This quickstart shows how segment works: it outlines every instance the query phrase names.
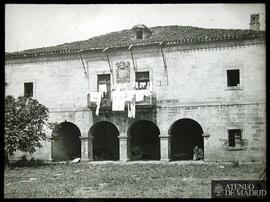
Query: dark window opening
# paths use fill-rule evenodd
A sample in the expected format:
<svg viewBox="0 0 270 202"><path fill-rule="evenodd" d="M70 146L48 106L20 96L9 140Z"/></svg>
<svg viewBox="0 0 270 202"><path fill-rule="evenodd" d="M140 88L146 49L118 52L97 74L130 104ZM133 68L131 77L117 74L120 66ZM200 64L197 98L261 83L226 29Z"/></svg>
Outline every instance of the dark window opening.
<svg viewBox="0 0 270 202"><path fill-rule="evenodd" d="M253 22L259 19L259 15L257 14L253 15L251 15L251 21L253 21Z"/></svg>
<svg viewBox="0 0 270 202"><path fill-rule="evenodd" d="M97 78L98 82L97 91L103 93L102 98L105 99L109 99L110 97L110 74L104 74L100 75L96 75L99 77Z"/></svg>
<svg viewBox="0 0 270 202"><path fill-rule="evenodd" d="M149 87L149 72L136 72L136 89L139 90L144 89L148 89Z"/></svg>
<svg viewBox="0 0 270 202"><path fill-rule="evenodd" d="M231 147L235 147L238 143L238 146L241 142L241 130L239 129L230 129L229 132L229 146Z"/></svg>
<svg viewBox="0 0 270 202"><path fill-rule="evenodd" d="M27 82L29 83L24 83L24 96L27 97L33 97L33 82Z"/></svg>
<svg viewBox="0 0 270 202"><path fill-rule="evenodd" d="M227 86L239 86L240 84L240 74L239 69L234 69L232 70L227 70Z"/></svg>
<svg viewBox="0 0 270 202"><path fill-rule="evenodd" d="M142 39L143 37L143 31L139 30L141 31L136 31L136 39Z"/></svg>

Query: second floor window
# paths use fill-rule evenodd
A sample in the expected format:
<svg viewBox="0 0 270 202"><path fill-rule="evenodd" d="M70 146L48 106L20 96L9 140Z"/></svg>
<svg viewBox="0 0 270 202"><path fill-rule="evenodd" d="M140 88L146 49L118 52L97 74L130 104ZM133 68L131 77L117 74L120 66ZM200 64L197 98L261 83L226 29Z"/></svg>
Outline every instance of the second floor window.
<svg viewBox="0 0 270 202"><path fill-rule="evenodd" d="M137 90L148 89L149 87L149 72L147 71L145 72L136 72L136 88Z"/></svg>
<svg viewBox="0 0 270 202"><path fill-rule="evenodd" d="M230 69L232 70L227 70L227 85L228 87L239 86L240 84L240 73L239 69Z"/></svg>
<svg viewBox="0 0 270 202"><path fill-rule="evenodd" d="M110 74L100 74L102 75L97 75L97 79L98 83L97 90L98 91L103 93L103 98L108 99L110 95Z"/></svg>
<svg viewBox="0 0 270 202"><path fill-rule="evenodd" d="M33 97L33 82L26 82L28 83L24 83L24 96L27 97Z"/></svg>

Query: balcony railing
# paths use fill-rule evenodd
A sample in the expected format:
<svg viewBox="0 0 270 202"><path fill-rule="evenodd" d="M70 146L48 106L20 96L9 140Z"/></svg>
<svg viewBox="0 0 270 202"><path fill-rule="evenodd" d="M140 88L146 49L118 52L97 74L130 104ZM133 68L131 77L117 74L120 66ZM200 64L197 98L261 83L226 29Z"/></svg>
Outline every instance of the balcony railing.
<svg viewBox="0 0 270 202"><path fill-rule="evenodd" d="M130 98L131 95L134 95L134 100L136 99L135 105L138 106L151 106L156 105L156 98L155 94L151 91L147 90L133 90L131 91L121 91L121 94L126 94L125 106L127 106L130 101L131 101ZM115 96L118 96L116 91L112 91L107 94L101 98L100 107L101 108L105 108L112 107L112 103L114 99ZM93 92L87 95L87 99L88 107L90 108L94 108L97 106L97 102L95 101L91 101L91 95L96 94L97 94L97 92Z"/></svg>

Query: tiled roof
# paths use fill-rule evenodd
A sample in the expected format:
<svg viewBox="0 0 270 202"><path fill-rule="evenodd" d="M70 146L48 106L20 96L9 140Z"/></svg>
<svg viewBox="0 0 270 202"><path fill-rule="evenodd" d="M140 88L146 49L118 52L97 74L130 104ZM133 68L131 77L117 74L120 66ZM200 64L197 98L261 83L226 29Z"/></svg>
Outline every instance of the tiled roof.
<svg viewBox="0 0 270 202"><path fill-rule="evenodd" d="M103 49L107 47L129 47L131 44L136 45L145 45L158 44L164 41L168 44L173 43L183 43L213 41L225 40L238 39L242 38L245 39L249 39L259 37L265 37L265 31L244 30L234 29L209 29L187 26L178 26L161 26L153 27L149 28L151 34L148 38L144 39L134 39L134 30L131 29L108 33L108 34L93 37L87 40L80 41L68 43L63 44L54 46L32 49L21 51L14 52L5 54L7 58L32 56L57 54L77 52L81 50L96 50Z"/></svg>

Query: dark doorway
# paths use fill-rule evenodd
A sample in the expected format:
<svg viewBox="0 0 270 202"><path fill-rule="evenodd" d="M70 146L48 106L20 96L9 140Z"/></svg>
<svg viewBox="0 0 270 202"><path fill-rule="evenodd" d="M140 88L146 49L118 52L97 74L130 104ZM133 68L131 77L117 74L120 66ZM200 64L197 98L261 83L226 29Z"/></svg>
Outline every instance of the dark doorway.
<svg viewBox="0 0 270 202"><path fill-rule="evenodd" d="M93 125L91 129L90 130L91 135L94 137L93 142L93 154L94 160L98 161L99 160L119 160L119 142L118 135L119 137L119 132L116 126L113 124L104 120Z"/></svg>
<svg viewBox="0 0 270 202"><path fill-rule="evenodd" d="M193 151L195 146L197 146L203 150L204 150L203 137L202 138L203 131L200 125L195 121L191 119L181 119L172 124L169 133L171 137L171 160L192 160L193 158Z"/></svg>
<svg viewBox="0 0 270 202"><path fill-rule="evenodd" d="M64 122L60 124L60 126L57 131L53 132L52 139L52 160L55 161L60 161L73 160L73 159L81 157L81 147L80 132L79 128L75 125L69 122Z"/></svg>
<svg viewBox="0 0 270 202"><path fill-rule="evenodd" d="M130 136L130 146L131 160L159 160L160 158L160 143L159 136L160 132L158 128L155 124L150 121L145 120L141 120L136 122L131 125L128 131L128 135Z"/></svg>

